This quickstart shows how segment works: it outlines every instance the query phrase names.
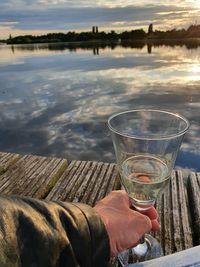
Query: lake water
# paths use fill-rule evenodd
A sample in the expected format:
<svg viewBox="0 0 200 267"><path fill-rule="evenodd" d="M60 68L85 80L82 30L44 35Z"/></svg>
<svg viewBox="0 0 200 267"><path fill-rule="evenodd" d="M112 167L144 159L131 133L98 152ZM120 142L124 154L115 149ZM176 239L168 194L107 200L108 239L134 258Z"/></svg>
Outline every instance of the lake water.
<svg viewBox="0 0 200 267"><path fill-rule="evenodd" d="M102 45L96 48L95 45L75 47L64 44L42 44L40 45L20 45L12 46L0 45L0 151L33 154L49 156L64 157L69 159L94 160L109 162L114 161L114 153L106 122L108 117L114 113L130 109L149 108L166 110L180 113L188 118L191 123L191 128L185 138L176 162L176 166L200 171L200 47L174 46L149 46L137 44L133 45L114 45L110 46Z"/></svg>

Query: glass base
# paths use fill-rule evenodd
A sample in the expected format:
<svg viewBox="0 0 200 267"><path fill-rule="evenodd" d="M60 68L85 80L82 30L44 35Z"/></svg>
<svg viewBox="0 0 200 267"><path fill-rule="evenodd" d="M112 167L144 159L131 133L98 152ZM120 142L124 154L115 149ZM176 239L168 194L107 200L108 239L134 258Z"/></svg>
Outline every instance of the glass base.
<svg viewBox="0 0 200 267"><path fill-rule="evenodd" d="M131 203L134 208L138 211L140 212L149 210L153 205L154 207L155 201L156 200L149 201L147 204L147 201L141 201L135 200L132 198L130 198Z"/></svg>
<svg viewBox="0 0 200 267"><path fill-rule="evenodd" d="M128 264L150 260L156 258L163 256L163 251L159 243L155 238L148 234L147 233L144 237L144 243L139 244L135 247L128 250L124 251L118 255L119 262L120 262L122 267L126 267L130 265Z"/></svg>

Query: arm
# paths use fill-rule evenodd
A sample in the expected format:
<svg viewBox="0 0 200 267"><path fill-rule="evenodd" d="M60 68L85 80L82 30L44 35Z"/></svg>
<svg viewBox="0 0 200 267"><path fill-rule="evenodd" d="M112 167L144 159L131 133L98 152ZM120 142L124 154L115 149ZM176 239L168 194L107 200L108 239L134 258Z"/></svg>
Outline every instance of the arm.
<svg viewBox="0 0 200 267"><path fill-rule="evenodd" d="M120 252L136 244L144 234L152 229L154 230L158 229L157 214L154 208L146 216L129 208L129 196L123 191L114 191L92 208L84 204L60 202L47 202L25 197L9 196L0 197L0 267L27 267L31 266L44 267L65 267L107 267L110 256L115 256Z"/></svg>
<svg viewBox="0 0 200 267"><path fill-rule="evenodd" d="M109 260L109 242L105 228L100 218L92 208L83 204L75 204L63 202L49 202L41 201L29 198L13 196L14 197L0 197L0 266L26 267L30 266L45 267L61 266L76 267L80 266L87 267L92 267L96 266L106 267Z"/></svg>

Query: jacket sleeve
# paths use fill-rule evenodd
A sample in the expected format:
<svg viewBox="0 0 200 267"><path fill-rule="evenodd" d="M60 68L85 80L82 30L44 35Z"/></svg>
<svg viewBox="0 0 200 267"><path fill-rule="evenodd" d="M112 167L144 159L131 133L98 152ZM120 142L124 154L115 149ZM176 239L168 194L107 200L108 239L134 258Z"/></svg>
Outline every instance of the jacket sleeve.
<svg viewBox="0 0 200 267"><path fill-rule="evenodd" d="M108 236L103 223L99 217L92 208L84 204L61 202L47 202L25 197L13 196L0 196L0 266L3 267L64 267L107 267L108 266L110 252Z"/></svg>

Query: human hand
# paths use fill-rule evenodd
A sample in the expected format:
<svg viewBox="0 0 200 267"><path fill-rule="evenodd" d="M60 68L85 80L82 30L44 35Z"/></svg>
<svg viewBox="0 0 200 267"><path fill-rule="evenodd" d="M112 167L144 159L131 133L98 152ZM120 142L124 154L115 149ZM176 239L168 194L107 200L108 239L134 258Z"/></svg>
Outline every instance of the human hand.
<svg viewBox="0 0 200 267"><path fill-rule="evenodd" d="M131 205L128 194L123 190L113 191L107 196L96 204L94 208L101 218L104 223L109 237L111 253L111 256L115 256L126 249L136 246L145 233L147 233L152 230L154 231L159 230L160 226L157 220L158 214L154 207L151 208L143 214L130 208Z"/></svg>

